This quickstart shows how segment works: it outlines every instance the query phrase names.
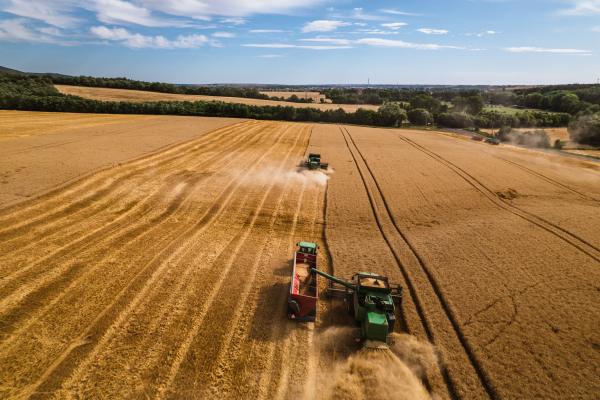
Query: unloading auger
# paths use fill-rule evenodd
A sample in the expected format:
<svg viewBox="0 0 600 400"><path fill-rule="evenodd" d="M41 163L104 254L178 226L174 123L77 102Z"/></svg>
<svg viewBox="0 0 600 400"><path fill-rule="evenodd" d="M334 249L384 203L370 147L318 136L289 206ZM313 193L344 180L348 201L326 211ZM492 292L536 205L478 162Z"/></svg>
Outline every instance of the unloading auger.
<svg viewBox="0 0 600 400"><path fill-rule="evenodd" d="M396 320L395 313L395 306L402 303L402 286L398 285L394 286L390 285L387 277L383 277L373 273L363 272L357 273L349 280L339 279L311 267L311 272L322 276L330 281L327 293L328 297L343 298L347 305L349 315L353 316L361 328L361 332L355 340L362 343L364 347L371 348L386 349L395 344L390 335L394 330ZM334 285L342 285L345 289L338 288Z"/></svg>

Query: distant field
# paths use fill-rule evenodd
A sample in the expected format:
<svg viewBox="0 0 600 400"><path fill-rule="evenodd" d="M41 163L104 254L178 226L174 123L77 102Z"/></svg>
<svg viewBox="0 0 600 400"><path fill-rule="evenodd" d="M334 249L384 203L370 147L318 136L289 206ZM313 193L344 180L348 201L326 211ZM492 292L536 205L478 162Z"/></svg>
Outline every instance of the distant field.
<svg viewBox="0 0 600 400"><path fill-rule="evenodd" d="M283 97L286 99L295 94L300 98L313 98L317 102L319 102L321 98L325 99L325 95L323 95L318 92L307 92L273 91L262 91L259 93L265 94L270 96ZM330 103L332 101L326 99L326 102Z"/></svg>
<svg viewBox="0 0 600 400"><path fill-rule="evenodd" d="M516 109L507 107L486 105L485 107L485 111L496 111L502 113L510 114L513 115L517 113L518 112L522 113L526 111L533 112L546 112L545 110L537 109L526 108L524 109ZM554 112L549 111L546 113L551 114L557 114Z"/></svg>
<svg viewBox="0 0 600 400"><path fill-rule="evenodd" d="M191 95L184 95L142 91L119 89L97 88L61 85L54 85L61 93L80 96L84 98L105 101L123 101L136 102L159 101L220 101L228 103L239 103L258 106L289 106L301 108L311 107L323 110L336 110L341 108L348 112L354 112L359 108L378 110L379 106L373 105L352 105L295 103L234 97Z"/></svg>

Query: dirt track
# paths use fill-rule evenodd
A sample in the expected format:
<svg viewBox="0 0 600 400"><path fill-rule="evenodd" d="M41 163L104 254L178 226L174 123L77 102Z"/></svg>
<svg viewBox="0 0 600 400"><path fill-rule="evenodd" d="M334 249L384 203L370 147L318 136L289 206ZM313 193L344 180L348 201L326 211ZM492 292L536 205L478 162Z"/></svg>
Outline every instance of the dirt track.
<svg viewBox="0 0 600 400"><path fill-rule="evenodd" d="M284 107L289 106L303 108L309 107L324 110L336 110L341 108L348 112L354 112L359 108L378 110L380 106L365 104L363 105L307 103L299 103L243 98L218 96L186 95L153 92L119 89L82 87L62 85L54 85L61 93L74 95L90 99L106 101L124 101L135 102L158 101L220 101L228 103L239 103L257 106L280 106Z"/></svg>
<svg viewBox="0 0 600 400"><path fill-rule="evenodd" d="M90 397L367 399L372 397L426 399L425 390L443 399L592 398L599 392L600 305L600 175L598 167L560 157L494 147L429 132L271 122L246 121L210 130L207 123L189 141L115 168L106 169L39 199L0 212L0 397ZM343 278L359 271L378 271L406 288L397 330L411 334L399 336L391 358L356 351L342 304L327 301L322 283L316 324L289 323L284 316L293 248L298 240L311 240L321 244L320 267ZM320 152L335 170L332 174L297 172L295 166L306 152ZM34 182L30 176L22 175L22 182Z"/></svg>

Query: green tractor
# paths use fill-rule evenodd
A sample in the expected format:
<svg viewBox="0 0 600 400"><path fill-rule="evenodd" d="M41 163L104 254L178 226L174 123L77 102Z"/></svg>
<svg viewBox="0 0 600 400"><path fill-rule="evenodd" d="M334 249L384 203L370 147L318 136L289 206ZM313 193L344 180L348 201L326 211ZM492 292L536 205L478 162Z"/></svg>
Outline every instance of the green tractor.
<svg viewBox="0 0 600 400"><path fill-rule="evenodd" d="M300 167L305 167L309 169L310 170L327 169L328 167L328 163L322 163L320 154L310 153L307 159L303 160L303 161L300 165Z"/></svg>
<svg viewBox="0 0 600 400"><path fill-rule="evenodd" d="M341 280L313 268L311 271L324 277L330 281L327 293L328 297L343 298L347 305L349 314L354 317L361 328L361 332L355 340L362 343L364 347L372 348L387 349L394 344L390 335L394 330L396 320L395 313L395 306L402 303L402 286L391 286L387 277L383 277L373 273L361 272L356 274L349 280ZM334 285L342 285L345 289L338 288Z"/></svg>

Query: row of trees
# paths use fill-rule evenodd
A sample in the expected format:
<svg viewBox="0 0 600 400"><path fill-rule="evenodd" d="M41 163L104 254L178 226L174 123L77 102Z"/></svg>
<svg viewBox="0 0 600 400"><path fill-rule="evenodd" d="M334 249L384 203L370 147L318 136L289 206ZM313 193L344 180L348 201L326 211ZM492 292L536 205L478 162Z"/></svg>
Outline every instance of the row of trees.
<svg viewBox="0 0 600 400"><path fill-rule="evenodd" d="M452 100L452 108L427 94L422 94L413 98L408 105L404 107L410 122L415 123L426 119L430 122L449 127L458 128L470 128L474 127L487 128L506 126L515 128L522 127L554 127L567 126L571 120L571 116L565 113L559 114L551 114L544 112L518 112L514 115L500 113L493 111L485 111L483 100L480 96L456 97ZM428 114L421 118L418 113L410 111L418 109L422 115L424 110Z"/></svg>
<svg viewBox="0 0 600 400"><path fill-rule="evenodd" d="M573 91L562 90L546 92L536 91L528 93L522 92L499 92L490 94L489 98L491 104L513 105L550 111L568 113L572 115L576 115L589 109L591 113L600 112L600 86Z"/></svg>
<svg viewBox="0 0 600 400"><path fill-rule="evenodd" d="M381 107L378 111L359 109L354 113L346 113L343 109L323 111L315 108L298 108L290 106L255 106L243 104L212 101L180 102L176 101L146 102L108 102L86 99L76 96L61 94L52 84L52 80L47 76L42 77L11 74L0 74L0 109L14 110L62 112L129 114L176 115L246 118L273 120L327 122L380 126L394 126L407 117L395 102Z"/></svg>

